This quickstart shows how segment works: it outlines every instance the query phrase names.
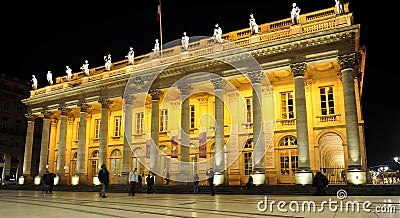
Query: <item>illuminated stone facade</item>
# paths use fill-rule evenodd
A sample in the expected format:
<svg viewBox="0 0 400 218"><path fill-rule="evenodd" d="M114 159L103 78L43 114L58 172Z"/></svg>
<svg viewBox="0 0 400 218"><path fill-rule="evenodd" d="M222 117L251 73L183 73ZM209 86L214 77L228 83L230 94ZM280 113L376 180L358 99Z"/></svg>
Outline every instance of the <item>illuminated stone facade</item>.
<svg viewBox="0 0 400 218"><path fill-rule="evenodd" d="M111 184L126 184L128 172L135 166L140 174L151 172L157 175L156 183L161 184L166 171L170 172L172 183L184 183L192 180L194 172L198 174L205 184L205 171L213 166L219 183L234 185L244 184L250 175L255 176L255 182L269 184L310 184L312 173L321 169L329 177L332 183L365 183L366 157L363 120L360 105L364 74L365 48L359 45L360 26L353 23L353 16L345 4L345 13L337 14L335 7L300 15L299 24L293 25L290 18L260 25L258 34L251 34L249 28L223 34L223 43L216 43L212 37L190 42L186 51L180 46L164 49L160 57L155 57L153 53L137 56L133 65L126 60L113 63L110 70L105 70L104 66L90 69L90 75L86 76L83 72L74 73L68 82L65 77L56 78L56 84L31 91L30 97L22 101L29 107L29 113L43 121L42 147L38 174L43 175L48 164L49 170L58 173L61 183L70 184L73 175L79 176L81 184L92 184L101 164L105 163L111 172ZM31 163L24 161L24 169L28 169ZM32 143L28 140L25 147L31 147ZM24 170L24 175L28 176L30 172ZM28 134L32 131L28 125Z"/></svg>

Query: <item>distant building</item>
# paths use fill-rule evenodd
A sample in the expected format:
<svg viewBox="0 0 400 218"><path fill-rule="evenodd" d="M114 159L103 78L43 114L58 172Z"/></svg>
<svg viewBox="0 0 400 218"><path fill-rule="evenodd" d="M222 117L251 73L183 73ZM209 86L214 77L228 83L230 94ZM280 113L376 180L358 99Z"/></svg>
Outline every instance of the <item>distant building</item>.
<svg viewBox="0 0 400 218"><path fill-rule="evenodd" d="M289 18L259 25L259 32L253 35L248 27L223 34L223 43L216 43L212 37L191 42L185 52L176 46L163 50L160 58L151 53L135 57L135 66L124 60L113 64L110 71L101 66L90 69L90 73L76 72L69 81L64 77L57 78L54 85L32 90L30 96L22 101L29 107L27 152L32 146L34 122L43 119L43 126L39 167L39 175L43 175L47 167L59 175L60 183L68 184L79 176L80 184L94 184L100 166L105 163L110 171L110 184L126 184L127 177L132 168L137 167L139 174L155 173L158 185L163 181L159 179L169 171L172 181L191 182L194 174L198 174L204 183L207 170L213 167L215 172L214 182L218 184L235 185L245 184L252 175L255 184L311 184L313 173L321 170L332 183L366 184L366 154L364 136L364 124L360 102L363 84L366 49L360 44L360 25L354 23L353 15L345 4L345 13L338 13L334 7L300 15L298 23L294 26ZM31 175L32 154L25 153L24 176Z"/></svg>
<svg viewBox="0 0 400 218"><path fill-rule="evenodd" d="M25 146L25 142L26 128L27 124L25 114L28 108L20 101L30 96L28 91L32 88L28 81L23 81L12 76L0 74L0 150L0 182L9 181L16 181L17 176L22 175L23 157Z"/></svg>

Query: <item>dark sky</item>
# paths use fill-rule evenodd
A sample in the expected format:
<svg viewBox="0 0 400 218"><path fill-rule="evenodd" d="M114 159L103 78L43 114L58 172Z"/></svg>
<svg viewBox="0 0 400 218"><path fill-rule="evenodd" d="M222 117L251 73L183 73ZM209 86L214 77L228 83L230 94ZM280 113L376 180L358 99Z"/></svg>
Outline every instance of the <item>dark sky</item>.
<svg viewBox="0 0 400 218"><path fill-rule="evenodd" d="M66 4L58 1L52 5L36 2L26 4L18 1L1 8L2 67L0 71L29 81L34 73L39 81L39 87L44 86L47 70L52 71L54 77L65 76L65 65L70 65L74 72L78 72L85 59L89 60L90 68L104 65L103 56L111 53L113 62L123 60L130 47L134 48L136 56L150 52L154 44L154 39L159 38L159 25L156 20L157 0L147 0L143 1L129 1L125 2L111 1L107 3L81 1L78 5ZM395 89L398 67L396 63L399 58L398 49L397 38L393 33L399 29L394 25L397 19L393 14L396 8L391 1L390 5L373 1L352 0L349 8L353 12L355 22L361 24L361 44L367 46L367 58L362 105L364 115L368 162L368 166L380 164L393 164L393 156L400 153L400 142L398 138L400 121L395 104L397 105L395 93L400 93ZM293 1L282 0L272 1L253 1L203 0L199 1L163 0L162 8L163 44L179 38L185 30L189 36L211 36L215 24L219 23L224 33L248 27L249 14L253 13L258 24L269 22L289 17ZM295 2L301 9L301 14L334 6L335 0L304 0Z"/></svg>

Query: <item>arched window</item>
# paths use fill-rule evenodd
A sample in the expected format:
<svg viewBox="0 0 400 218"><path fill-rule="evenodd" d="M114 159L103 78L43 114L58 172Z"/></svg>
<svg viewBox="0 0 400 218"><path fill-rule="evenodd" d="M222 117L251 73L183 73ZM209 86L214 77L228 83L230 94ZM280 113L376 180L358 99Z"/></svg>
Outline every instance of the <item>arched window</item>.
<svg viewBox="0 0 400 218"><path fill-rule="evenodd" d="M111 153L111 175L112 177L116 177L120 175L122 172L122 160L121 162L122 155L120 150L118 149L114 149Z"/></svg>
<svg viewBox="0 0 400 218"><path fill-rule="evenodd" d="M294 176L295 171L298 169L298 158L297 141L296 137L292 136L285 136L279 141L279 145L278 150L279 148L280 167L280 171L281 175L287 175Z"/></svg>

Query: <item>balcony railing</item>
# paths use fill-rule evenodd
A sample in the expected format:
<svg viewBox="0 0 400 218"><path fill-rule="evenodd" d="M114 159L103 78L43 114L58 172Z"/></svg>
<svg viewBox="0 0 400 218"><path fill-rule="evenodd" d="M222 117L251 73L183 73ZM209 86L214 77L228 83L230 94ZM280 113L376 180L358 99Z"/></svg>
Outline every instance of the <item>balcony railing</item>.
<svg viewBox="0 0 400 218"><path fill-rule="evenodd" d="M340 122L340 119L339 119L341 115L339 114L330 114L332 115L327 115L317 116L318 121L322 123L336 122Z"/></svg>
<svg viewBox="0 0 400 218"><path fill-rule="evenodd" d="M276 121L278 125L278 127L294 127L296 124L296 119L294 118L290 119L279 119Z"/></svg>
<svg viewBox="0 0 400 218"><path fill-rule="evenodd" d="M113 63L111 71L106 71L104 66L94 68L90 69L90 75L86 77L83 72L74 73L72 79L69 81L66 80L66 76L56 78L56 84L35 90L30 91L31 97L44 94L50 92L77 86L90 82L105 79L114 76L130 73L137 71L185 60L193 59L212 54L216 54L236 49L238 46L243 47L247 47L259 43L267 43L292 37L307 34L328 30L343 26L348 26L352 24L352 13L347 13L336 17L335 7L314 12L300 15L300 24L293 26L289 18L259 25L260 29L259 33L254 36L250 34L250 29L248 28L223 34L222 38L230 43L215 44L211 38L202 39L198 41L189 44L189 51L183 53L180 46L177 46L163 50L161 58L157 58L151 53L135 57L135 65L129 66L127 60L125 60Z"/></svg>

